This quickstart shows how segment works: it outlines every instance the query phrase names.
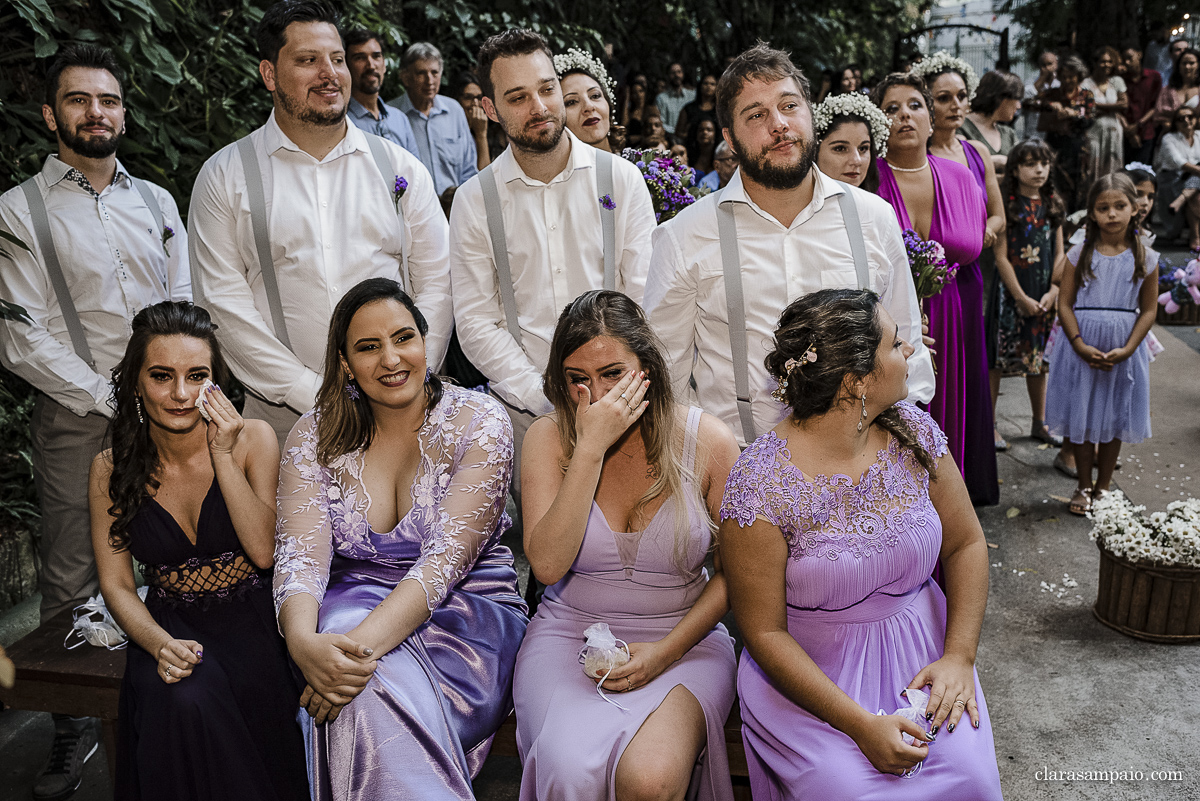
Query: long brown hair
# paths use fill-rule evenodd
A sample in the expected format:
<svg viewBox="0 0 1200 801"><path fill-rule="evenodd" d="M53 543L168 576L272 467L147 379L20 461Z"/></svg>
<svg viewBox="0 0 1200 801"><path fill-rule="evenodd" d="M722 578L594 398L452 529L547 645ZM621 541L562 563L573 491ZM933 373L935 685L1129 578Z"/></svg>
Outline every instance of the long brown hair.
<svg viewBox="0 0 1200 801"><path fill-rule="evenodd" d="M1087 199L1087 216L1085 240L1075 267L1076 286L1081 287L1089 280L1095 277L1091 264L1095 248L1100 238L1100 227L1091 214L1101 194L1110 191L1122 192L1128 199L1135 212L1125 232L1124 242L1133 251L1135 262L1133 282L1139 281L1146 276L1146 251L1138 234L1137 221L1137 198L1136 189L1131 179L1123 173L1110 173L1097 178L1090 188Z"/></svg>
<svg viewBox="0 0 1200 801"><path fill-rule="evenodd" d="M682 459L682 435L668 368L661 343L650 327L641 308L623 293L605 290L594 290L585 293L567 305L557 321L543 383L544 392L555 408L565 470L575 448L575 398L565 374L564 362L571 354L596 337L608 336L621 343L636 356L651 382L645 398L650 404L639 420L647 461L658 472L655 481L634 506L631 520L642 518L647 505L660 496L675 497L681 506L676 517L675 565L683 574L689 533L685 486L698 486L697 476L686 474ZM698 453L697 464L702 462Z"/></svg>
<svg viewBox="0 0 1200 801"><path fill-rule="evenodd" d="M1007 167L1000 183L1001 196L1005 199L1005 207L1008 229L1013 230L1019 226L1018 218L1021 212L1020 191L1017 169L1027 161L1043 161L1049 164L1051 174L1039 189L1039 194L1045 210L1046 218L1052 230L1062 225L1065 217L1065 206L1055 190L1052 176L1055 164L1055 152L1042 138L1032 137L1018 143L1008 155Z"/></svg>

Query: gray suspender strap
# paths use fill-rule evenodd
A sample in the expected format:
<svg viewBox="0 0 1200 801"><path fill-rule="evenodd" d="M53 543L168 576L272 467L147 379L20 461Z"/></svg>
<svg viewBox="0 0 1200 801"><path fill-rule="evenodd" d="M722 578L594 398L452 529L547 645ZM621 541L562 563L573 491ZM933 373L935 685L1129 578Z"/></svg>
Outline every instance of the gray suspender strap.
<svg viewBox="0 0 1200 801"><path fill-rule="evenodd" d="M164 217L160 205L150 189L149 185L143 180L130 176L131 181L149 209L155 221L161 239L161 237L165 229Z"/></svg>
<svg viewBox="0 0 1200 801"><path fill-rule="evenodd" d="M600 208L603 237L603 254L604 260L603 289L615 291L616 287L615 242L615 202L610 204L614 208L607 208L602 202ZM598 149L595 154L597 171L596 176L599 199L607 197L612 200L614 180L613 154Z"/></svg>
<svg viewBox="0 0 1200 801"><path fill-rule="evenodd" d="M871 288L864 238L856 203L851 194L849 188L844 186L844 191L839 197L839 204L848 236L856 273L859 290Z"/></svg>
<svg viewBox="0 0 1200 801"><path fill-rule="evenodd" d="M508 328L518 346L523 347L517 312L514 286L510 267L502 212L493 165L489 164L486 168L478 173L484 202L485 215L491 240L499 290Z"/></svg>
<svg viewBox="0 0 1200 801"><path fill-rule="evenodd" d="M20 185L27 200L31 216L31 221L51 284L57 298L74 350L78 356L94 370L95 364L78 314L61 267L53 240L46 205L35 179L31 178Z"/></svg>
<svg viewBox="0 0 1200 801"><path fill-rule="evenodd" d="M389 194L389 198L394 198L394 189L397 176L387 155L386 147L382 138L373 134L364 132L371 154L382 177ZM405 236L402 245L402 285L408 292L411 284L409 278L408 261L409 241ZM404 217L403 204L397 199L394 203L402 234L404 236Z"/></svg>
<svg viewBox="0 0 1200 801"><path fill-rule="evenodd" d="M261 274L276 337L290 352L292 348L287 332L278 281L271 253L263 178L257 154L250 136L246 136L237 142L245 176L247 197L250 208L252 228Z"/></svg>
<svg viewBox="0 0 1200 801"><path fill-rule="evenodd" d="M748 343L746 328L745 307L735 219L732 202L724 203L718 196L717 209L718 230L728 313L728 321L733 365L736 402L745 442L747 446L756 439L756 431L752 414L749 380Z"/></svg>

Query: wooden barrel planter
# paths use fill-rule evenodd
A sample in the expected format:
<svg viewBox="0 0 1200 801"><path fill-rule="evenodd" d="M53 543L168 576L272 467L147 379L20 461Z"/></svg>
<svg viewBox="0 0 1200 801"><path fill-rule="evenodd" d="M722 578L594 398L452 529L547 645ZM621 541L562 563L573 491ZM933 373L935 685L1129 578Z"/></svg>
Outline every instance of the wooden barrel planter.
<svg viewBox="0 0 1200 801"><path fill-rule="evenodd" d="M1100 622L1128 636L1153 642L1168 643L1200 642L1200 568L1147 566L1114 555L1100 546L1101 555L1098 596L1093 612Z"/></svg>

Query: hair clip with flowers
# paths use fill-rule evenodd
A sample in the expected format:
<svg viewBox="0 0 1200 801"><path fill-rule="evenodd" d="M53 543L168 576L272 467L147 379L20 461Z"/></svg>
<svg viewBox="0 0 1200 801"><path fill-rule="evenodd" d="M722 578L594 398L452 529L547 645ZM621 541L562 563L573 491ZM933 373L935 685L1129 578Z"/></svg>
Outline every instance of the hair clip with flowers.
<svg viewBox="0 0 1200 801"><path fill-rule="evenodd" d="M784 365L784 373L778 380L778 387L771 393L773 398L781 403L786 403L786 392L788 385L788 379L793 370L798 368L802 369L806 364L815 363L818 359L814 340L809 345L805 352L801 354L800 358L789 358Z"/></svg>

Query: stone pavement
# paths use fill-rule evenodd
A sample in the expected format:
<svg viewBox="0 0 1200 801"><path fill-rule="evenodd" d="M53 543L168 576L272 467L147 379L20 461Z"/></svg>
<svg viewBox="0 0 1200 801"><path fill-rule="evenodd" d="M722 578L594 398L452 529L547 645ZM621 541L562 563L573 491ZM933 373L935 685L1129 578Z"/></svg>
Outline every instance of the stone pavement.
<svg viewBox="0 0 1200 801"><path fill-rule="evenodd" d="M1010 801L1123 799L1152 801L1200 799L1200 646L1170 646L1137 641L1104 627L1091 613L1097 590L1099 552L1088 539L1089 522L1068 514L1065 504L1051 496L1068 497L1075 483L1052 469L1054 449L1042 449L1028 435L1031 414L1022 379L1004 379L998 410L999 428L1014 447L999 457L1002 505L978 511L990 548L990 591L977 665L992 721L1003 791ZM1140 446L1126 446L1116 483L1153 510L1194 487L1200 472L1200 330L1155 327L1167 350L1151 367L1151 400L1155 437ZM0 801L26 801L52 735L49 716L9 710L0 713ZM517 797L520 769L515 758L492 758L475 784L480 801L509 801ZM8 644L36 621L36 599L0 616L0 644ZM89 762L79 801L106 799L110 791L102 752ZM1131 771L1136 778L1113 781L1044 781L1042 771ZM1179 779L1151 779L1151 771L1180 771Z"/></svg>

